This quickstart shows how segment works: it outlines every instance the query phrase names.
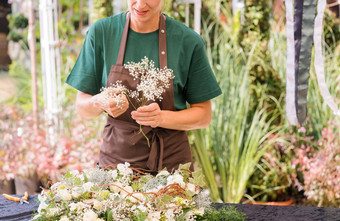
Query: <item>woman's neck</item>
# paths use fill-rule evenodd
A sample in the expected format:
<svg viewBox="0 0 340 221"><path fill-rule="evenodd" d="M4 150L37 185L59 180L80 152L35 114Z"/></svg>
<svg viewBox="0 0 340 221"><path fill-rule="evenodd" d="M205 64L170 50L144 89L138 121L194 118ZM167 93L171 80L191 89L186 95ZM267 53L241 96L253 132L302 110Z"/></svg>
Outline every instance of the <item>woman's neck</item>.
<svg viewBox="0 0 340 221"><path fill-rule="evenodd" d="M133 18L133 16L131 16L130 25L130 27L133 31L141 33L149 33L155 31L159 29L159 15L158 15L153 18L143 21L136 19Z"/></svg>

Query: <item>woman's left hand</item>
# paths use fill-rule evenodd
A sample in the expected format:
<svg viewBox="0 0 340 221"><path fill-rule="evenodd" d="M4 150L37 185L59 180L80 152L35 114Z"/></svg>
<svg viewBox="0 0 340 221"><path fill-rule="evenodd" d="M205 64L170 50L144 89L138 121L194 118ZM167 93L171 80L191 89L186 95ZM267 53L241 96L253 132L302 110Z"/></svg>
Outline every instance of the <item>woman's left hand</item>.
<svg viewBox="0 0 340 221"><path fill-rule="evenodd" d="M161 124L162 120L161 114L162 112L158 104L156 103L152 103L150 104L145 106L139 107L136 111L132 111L131 114L132 118L139 124L146 126L150 126L154 128L159 126Z"/></svg>

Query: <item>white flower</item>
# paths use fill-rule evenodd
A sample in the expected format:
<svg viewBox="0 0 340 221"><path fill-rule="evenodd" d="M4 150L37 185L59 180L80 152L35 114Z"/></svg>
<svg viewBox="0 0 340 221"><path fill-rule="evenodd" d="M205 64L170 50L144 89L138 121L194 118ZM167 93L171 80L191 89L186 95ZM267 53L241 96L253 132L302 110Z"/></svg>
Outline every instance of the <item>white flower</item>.
<svg viewBox="0 0 340 221"><path fill-rule="evenodd" d="M127 162L124 163L126 164L118 164L117 167L118 170L121 175L125 176L129 176L133 174L133 172L131 168L129 168L130 164Z"/></svg>
<svg viewBox="0 0 340 221"><path fill-rule="evenodd" d="M149 213L147 218L148 218L149 221L159 221L161 219L161 215L160 213L162 212L158 211L153 212Z"/></svg>
<svg viewBox="0 0 340 221"><path fill-rule="evenodd" d="M100 210L102 208L103 204L105 201L99 202L101 201L95 200L94 199L94 203L93 207L98 210Z"/></svg>
<svg viewBox="0 0 340 221"><path fill-rule="evenodd" d="M55 208L51 208L47 210L48 212L48 214L46 215L51 216L55 216L59 214L60 210L60 208L56 207Z"/></svg>
<svg viewBox="0 0 340 221"><path fill-rule="evenodd" d="M186 220L191 221L191 220L194 221L194 214L193 210L188 211L185 215L186 219Z"/></svg>
<svg viewBox="0 0 340 221"><path fill-rule="evenodd" d="M69 204L71 212L72 211L80 211L84 208L88 206L87 205L81 202L77 203L73 203Z"/></svg>
<svg viewBox="0 0 340 221"><path fill-rule="evenodd" d="M204 208L200 208L198 209L194 209L193 211L195 215L198 215L203 216L204 214Z"/></svg>
<svg viewBox="0 0 340 221"><path fill-rule="evenodd" d="M163 170L159 172L156 176L156 177L163 176L168 176L170 174L167 170Z"/></svg>
<svg viewBox="0 0 340 221"><path fill-rule="evenodd" d="M90 210L89 210L85 213L84 213L83 217L83 221L96 221L98 217L98 216L94 211Z"/></svg>
<svg viewBox="0 0 340 221"><path fill-rule="evenodd" d="M118 170L111 170L112 178L115 180L116 179L118 174L117 171Z"/></svg>
<svg viewBox="0 0 340 221"><path fill-rule="evenodd" d="M120 193L122 197L124 197L128 195L128 194L133 192L133 190L131 186L122 187L125 189L123 191L122 189Z"/></svg>
<svg viewBox="0 0 340 221"><path fill-rule="evenodd" d="M68 201L72 200L72 196L67 189L61 189L58 194L61 198L63 201Z"/></svg>
<svg viewBox="0 0 340 221"><path fill-rule="evenodd" d="M37 208L38 213L41 213L42 210L46 210L46 209L48 206L45 201L46 201L47 197L44 195L38 195L38 199L40 203L38 209Z"/></svg>
<svg viewBox="0 0 340 221"><path fill-rule="evenodd" d="M88 183L84 183L82 187L83 187L85 191L91 192L91 187L95 184L91 182L86 182Z"/></svg>
<svg viewBox="0 0 340 221"><path fill-rule="evenodd" d="M172 209L168 209L165 213L166 220L175 220L175 215L173 210Z"/></svg>
<svg viewBox="0 0 340 221"><path fill-rule="evenodd" d="M196 186L195 185L191 183L187 183L186 186L186 188L194 193L198 193L198 189L196 192Z"/></svg>
<svg viewBox="0 0 340 221"><path fill-rule="evenodd" d="M70 221L66 216L62 216L60 220L61 221Z"/></svg>
<svg viewBox="0 0 340 221"><path fill-rule="evenodd" d="M115 193L119 193L123 190L120 188L123 188L123 185L121 183L117 182L115 182L113 186L112 184L110 187L110 191Z"/></svg>
<svg viewBox="0 0 340 221"><path fill-rule="evenodd" d="M141 200L143 203L145 200L145 198L143 194L141 193L136 193L132 195L129 197L129 200L133 203L139 202L137 199Z"/></svg>
<svg viewBox="0 0 340 221"><path fill-rule="evenodd" d="M167 179L167 184L169 185L174 183L183 184L184 184L183 177L182 175L178 174L173 174L175 175L170 175Z"/></svg>
<svg viewBox="0 0 340 221"><path fill-rule="evenodd" d="M80 188L75 188L77 189L72 189L72 190L71 194L74 199L76 199L80 197L82 193L79 189Z"/></svg>

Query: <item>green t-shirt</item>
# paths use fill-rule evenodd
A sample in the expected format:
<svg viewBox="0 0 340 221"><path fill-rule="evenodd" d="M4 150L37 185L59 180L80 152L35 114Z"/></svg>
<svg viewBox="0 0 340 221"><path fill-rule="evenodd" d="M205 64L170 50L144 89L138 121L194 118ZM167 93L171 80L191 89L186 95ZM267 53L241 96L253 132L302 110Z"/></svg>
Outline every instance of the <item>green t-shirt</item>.
<svg viewBox="0 0 340 221"><path fill-rule="evenodd" d="M211 99L221 94L221 90L216 80L207 58L202 38L192 30L183 24L166 15L167 56L168 60L168 68L172 69L175 75L174 82L174 94L175 106L177 110L186 109L186 102L191 104L203 102ZM112 65L116 64L116 60L119 50L120 42L126 19L126 12L121 14L99 20L92 25L87 33L82 49L72 70L66 81L70 85L78 90L88 94L94 95L100 93L100 89L106 86L107 79ZM155 66L159 68L158 35L158 30L150 33L138 33L129 28L127 43L124 60L124 65L129 61L136 62L140 62L142 58L147 57L155 62Z"/></svg>

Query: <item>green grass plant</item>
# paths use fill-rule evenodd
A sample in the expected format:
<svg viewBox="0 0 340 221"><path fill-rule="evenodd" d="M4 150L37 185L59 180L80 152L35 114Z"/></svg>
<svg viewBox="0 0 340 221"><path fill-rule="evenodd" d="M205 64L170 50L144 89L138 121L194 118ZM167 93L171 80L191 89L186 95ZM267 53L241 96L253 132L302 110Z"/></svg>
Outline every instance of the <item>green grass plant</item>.
<svg viewBox="0 0 340 221"><path fill-rule="evenodd" d="M204 36L208 46L214 45L211 47L207 47L208 58L215 69L215 74L221 88L222 88L223 94L212 101L212 107L213 111L211 124L207 129L192 131L191 136L196 157L205 175L207 184L210 190L212 199L217 202L239 203L244 194L247 182L260 158L276 139L274 134L281 129L278 127L272 129L272 122L277 116L277 109L269 110L264 103L265 99L272 99L259 91L258 92L261 96L258 101L254 101L251 92L249 73L253 59L258 59L253 54L257 46L257 42L255 42L251 51L249 54L245 54L241 48L227 31L219 31L219 27L210 23L210 25L204 25L205 34ZM253 102L257 103L255 111L251 108ZM213 40L214 44L211 43L211 38L208 36L214 36Z"/></svg>

